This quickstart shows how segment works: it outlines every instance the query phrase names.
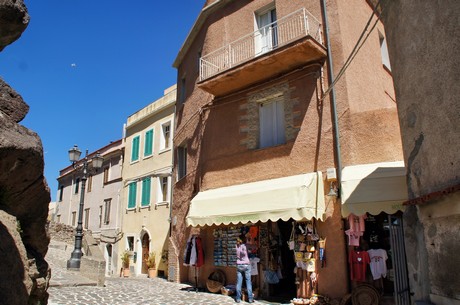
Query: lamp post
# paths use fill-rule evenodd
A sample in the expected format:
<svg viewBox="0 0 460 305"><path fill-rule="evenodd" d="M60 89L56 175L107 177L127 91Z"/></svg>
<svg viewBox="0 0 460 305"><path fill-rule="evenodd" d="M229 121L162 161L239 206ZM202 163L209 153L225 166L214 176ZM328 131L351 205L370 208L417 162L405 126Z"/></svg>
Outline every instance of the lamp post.
<svg viewBox="0 0 460 305"><path fill-rule="evenodd" d="M67 269L69 270L80 271L80 266L82 254L82 244L83 228L82 223L86 182L89 168L88 167L89 160L88 159L88 150L86 150L86 154L83 160L81 165L77 165L80 158L81 152L76 145L69 150L69 158L72 164L75 169L80 168L82 171L81 183L82 182L80 198L78 218L78 223L76 228L75 241L75 246L70 258L67 262ZM96 170L102 167L103 159L101 155L98 152L91 160L92 165L91 169L95 169Z"/></svg>

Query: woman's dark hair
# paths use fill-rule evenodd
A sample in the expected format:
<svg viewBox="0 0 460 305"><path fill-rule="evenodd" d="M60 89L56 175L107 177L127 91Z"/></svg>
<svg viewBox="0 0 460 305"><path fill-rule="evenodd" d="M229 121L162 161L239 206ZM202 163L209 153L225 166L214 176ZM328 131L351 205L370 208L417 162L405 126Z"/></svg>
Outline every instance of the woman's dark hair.
<svg viewBox="0 0 460 305"><path fill-rule="evenodd" d="M241 240L243 244L246 243L246 239L245 235L241 234L243 235L241 235L237 238Z"/></svg>

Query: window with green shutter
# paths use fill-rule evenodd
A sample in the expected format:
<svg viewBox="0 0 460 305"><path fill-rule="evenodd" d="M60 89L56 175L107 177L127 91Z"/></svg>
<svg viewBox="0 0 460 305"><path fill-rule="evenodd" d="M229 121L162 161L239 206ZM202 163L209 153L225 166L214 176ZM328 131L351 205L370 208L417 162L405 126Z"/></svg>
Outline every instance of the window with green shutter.
<svg viewBox="0 0 460 305"><path fill-rule="evenodd" d="M148 177L142 180L142 191L141 206L148 206L150 203L151 184L151 179L152 178Z"/></svg>
<svg viewBox="0 0 460 305"><path fill-rule="evenodd" d="M135 208L136 206L136 196L137 186L137 182L131 182L133 183L129 184L128 197L128 208Z"/></svg>
<svg viewBox="0 0 460 305"><path fill-rule="evenodd" d="M137 161L139 158L139 152L140 136L137 136L133 138L132 143L132 149L131 162Z"/></svg>
<svg viewBox="0 0 460 305"><path fill-rule="evenodd" d="M151 156L153 152L153 137L154 133L152 128L145 133L144 156L144 157Z"/></svg>

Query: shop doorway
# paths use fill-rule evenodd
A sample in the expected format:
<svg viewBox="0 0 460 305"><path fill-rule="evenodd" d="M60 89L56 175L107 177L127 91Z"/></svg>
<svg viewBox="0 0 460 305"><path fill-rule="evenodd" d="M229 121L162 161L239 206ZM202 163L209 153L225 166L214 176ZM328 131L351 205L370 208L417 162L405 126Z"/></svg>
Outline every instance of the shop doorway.
<svg viewBox="0 0 460 305"><path fill-rule="evenodd" d="M290 239L294 221L295 220L287 221L278 220L277 223L280 237L279 248L279 253L281 261L281 273L282 277L280 280L279 284L275 286L273 291L273 295L279 298L286 300L290 300L296 297L296 275L294 272L296 265L294 259L294 255L293 251L289 249L288 242Z"/></svg>
<svg viewBox="0 0 460 305"><path fill-rule="evenodd" d="M149 248L150 238L148 234L146 233L145 233L142 238L142 262L141 273L143 274L147 274L148 270L148 265L147 267L146 260L148 259L149 255Z"/></svg>
<svg viewBox="0 0 460 305"><path fill-rule="evenodd" d="M350 245L351 241L349 236L349 243L350 253L354 251L368 251L370 258L370 264L364 281L373 286L378 292L381 297L381 304L388 305L410 305L409 287L405 254L402 220L402 213L388 214L383 212L378 215L367 215L355 217L354 224L364 221L364 231L354 236L360 236L358 245ZM376 263L378 260L383 261L384 270L380 267L372 266L373 262ZM354 282L352 278L352 289L356 288L362 281ZM351 220L354 216L350 215L348 219L349 231L352 227Z"/></svg>

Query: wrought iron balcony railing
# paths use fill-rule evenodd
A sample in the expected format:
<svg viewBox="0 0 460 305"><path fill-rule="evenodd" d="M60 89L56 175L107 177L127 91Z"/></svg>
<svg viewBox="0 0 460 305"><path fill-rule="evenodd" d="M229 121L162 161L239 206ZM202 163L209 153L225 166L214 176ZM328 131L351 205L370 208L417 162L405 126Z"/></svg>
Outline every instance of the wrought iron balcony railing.
<svg viewBox="0 0 460 305"><path fill-rule="evenodd" d="M304 7L259 29L232 42L227 45L201 57L200 60L200 82L213 76L250 60L256 57L276 49L307 36L310 36L318 42L323 45L322 36L321 23L310 13Z"/></svg>

